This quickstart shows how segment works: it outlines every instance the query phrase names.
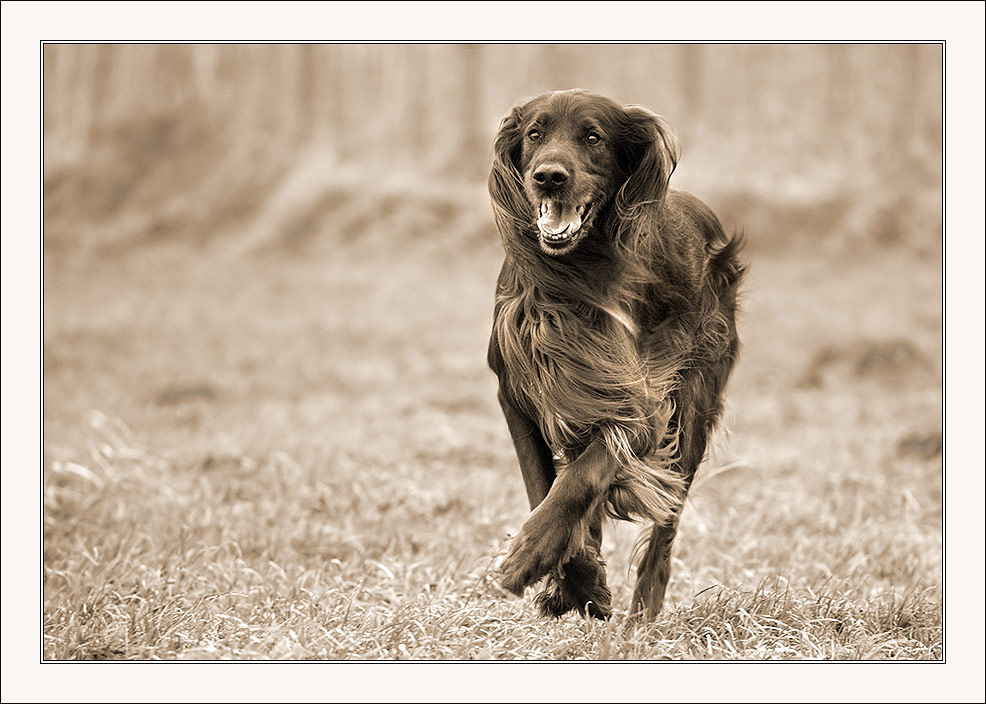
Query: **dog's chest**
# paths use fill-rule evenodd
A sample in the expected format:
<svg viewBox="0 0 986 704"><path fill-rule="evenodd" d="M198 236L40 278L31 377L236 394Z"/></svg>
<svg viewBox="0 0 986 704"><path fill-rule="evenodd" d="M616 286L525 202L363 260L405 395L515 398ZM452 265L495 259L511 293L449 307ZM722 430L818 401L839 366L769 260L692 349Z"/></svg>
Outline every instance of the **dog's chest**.
<svg viewBox="0 0 986 704"><path fill-rule="evenodd" d="M495 323L495 336L503 359L508 390L515 403L537 421L550 444L560 448L582 445L598 426L645 414L647 390L646 377L630 326L602 307L541 299L536 296L523 294L499 300Z"/></svg>

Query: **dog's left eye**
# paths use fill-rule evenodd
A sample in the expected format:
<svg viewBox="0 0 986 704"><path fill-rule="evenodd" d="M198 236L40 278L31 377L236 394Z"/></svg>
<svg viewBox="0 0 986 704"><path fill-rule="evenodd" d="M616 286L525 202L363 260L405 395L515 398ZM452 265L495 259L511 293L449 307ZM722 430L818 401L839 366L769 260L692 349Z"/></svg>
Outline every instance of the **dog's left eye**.
<svg viewBox="0 0 986 704"><path fill-rule="evenodd" d="M586 137L586 141L591 145L598 144L601 140L601 136L594 132L590 132Z"/></svg>

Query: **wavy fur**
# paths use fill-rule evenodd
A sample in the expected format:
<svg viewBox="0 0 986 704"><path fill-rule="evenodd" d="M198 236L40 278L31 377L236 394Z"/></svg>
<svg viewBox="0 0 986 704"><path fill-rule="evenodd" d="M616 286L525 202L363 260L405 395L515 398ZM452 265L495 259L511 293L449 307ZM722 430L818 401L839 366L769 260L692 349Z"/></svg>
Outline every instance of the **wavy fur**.
<svg viewBox="0 0 986 704"><path fill-rule="evenodd" d="M722 390L738 350L734 323L735 293L744 269L737 259L739 240L727 238L715 216L696 198L667 188L678 158L678 146L663 120L643 107L622 107L601 96L578 90L542 96L514 107L502 123L495 142L489 189L506 258L497 285L488 363L499 377L501 394L512 432L528 421L532 438L516 431L514 437L529 486L539 470L528 457L545 457L538 440L564 462L541 471L560 478L574 467L593 442L602 442L617 465L598 504L613 518L647 520L659 526L674 526L694 471L696 447L701 461L707 432L718 417ZM550 193L530 181L531 169L550 158L572 176L564 188L592 194L593 216L575 250L556 257L539 245L536 198L566 198L566 190ZM606 150L577 141L581 128L599 132ZM590 511L575 519L569 529L579 534L599 519ZM557 604L564 577L558 577L543 602ZM690 430L697 422L703 429L699 441Z"/></svg>

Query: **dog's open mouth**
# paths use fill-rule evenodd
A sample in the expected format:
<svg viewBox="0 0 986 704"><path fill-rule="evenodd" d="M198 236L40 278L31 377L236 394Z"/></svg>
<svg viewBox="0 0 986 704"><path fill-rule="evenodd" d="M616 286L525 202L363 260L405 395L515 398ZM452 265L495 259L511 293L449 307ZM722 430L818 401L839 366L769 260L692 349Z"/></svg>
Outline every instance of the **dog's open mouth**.
<svg viewBox="0 0 986 704"><path fill-rule="evenodd" d="M592 204L586 203L579 205L551 200L543 200L539 206L539 216L537 223L542 243L550 249L562 250L568 247L581 231L584 221L591 210Z"/></svg>

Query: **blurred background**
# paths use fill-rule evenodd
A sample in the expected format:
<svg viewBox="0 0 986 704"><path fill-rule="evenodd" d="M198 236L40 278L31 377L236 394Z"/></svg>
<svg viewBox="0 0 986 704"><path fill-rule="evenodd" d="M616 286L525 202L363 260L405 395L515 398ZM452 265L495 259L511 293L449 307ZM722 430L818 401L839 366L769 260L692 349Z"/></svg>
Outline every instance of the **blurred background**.
<svg viewBox="0 0 986 704"><path fill-rule="evenodd" d="M379 657L378 644L354 645L347 621L363 623L360 638L373 640L369 619L428 593L475 594L475 577L527 514L525 493L485 359L495 281L502 257L485 187L496 127L515 101L549 90L583 87L664 114L678 135L683 153L671 185L694 192L716 209L727 228L747 231L749 271L740 326L744 350L728 391L725 432L692 493L679 536L669 604L688 604L712 584L746 588L777 578L803 596L834 588L862 610L877 595L903 590L911 597L873 615L871 640L832 630L838 649L822 652L795 644L791 653L819 657L941 656L942 44L559 44L47 45L43 45L44 185L44 386L46 657L202 656L203 636L186 625L139 636L118 596L131 586L150 606L174 598L212 624L210 589L284 594L285 583L339 596L340 629L352 650L336 650L317 638L245 646L218 634L209 641L218 653ZM616 605L629 602L632 528L606 534Z"/></svg>
<svg viewBox="0 0 986 704"><path fill-rule="evenodd" d="M903 239L935 250L940 208L942 102L941 45L749 45L48 45L44 47L45 244L134 245L157 239L215 240L224 236L281 243L338 236L352 222L329 224L328 215L346 207L340 191L381 189L392 194L419 189L429 193L423 209L451 207L464 187L482 184L489 163L491 140L500 119L516 101L548 90L581 87L652 108L669 119L684 148L675 183L712 199L730 217L745 224L755 245L768 240L856 238L891 244ZM408 236L420 235L418 217L410 217Z"/></svg>

